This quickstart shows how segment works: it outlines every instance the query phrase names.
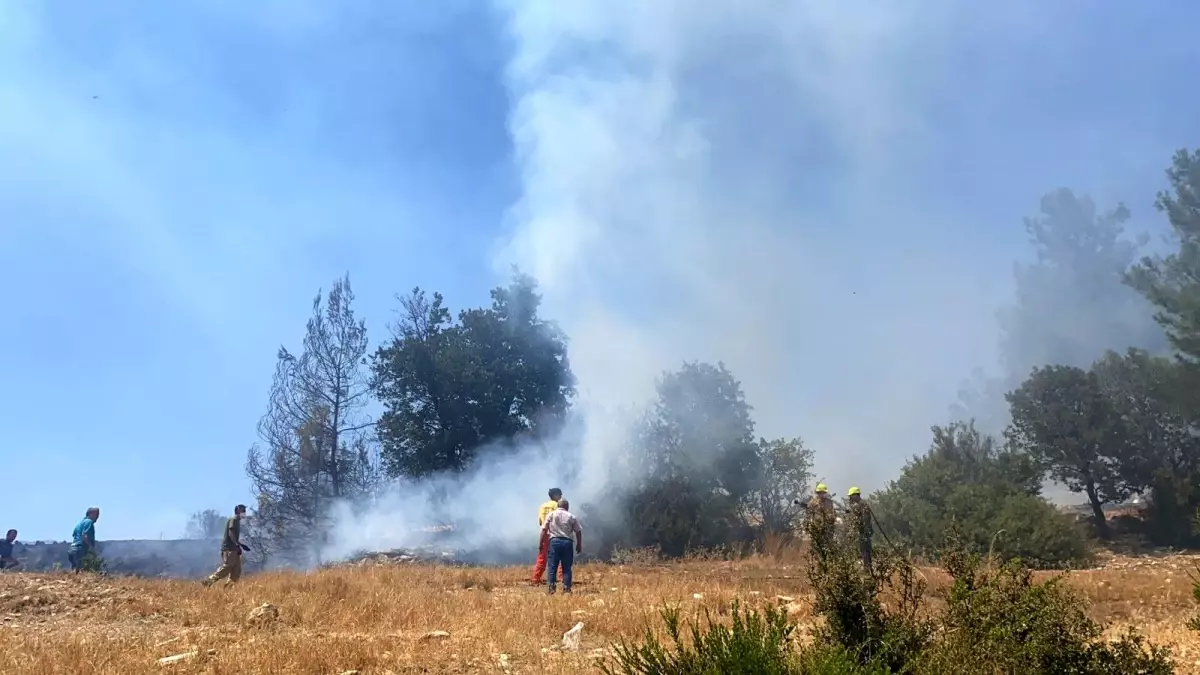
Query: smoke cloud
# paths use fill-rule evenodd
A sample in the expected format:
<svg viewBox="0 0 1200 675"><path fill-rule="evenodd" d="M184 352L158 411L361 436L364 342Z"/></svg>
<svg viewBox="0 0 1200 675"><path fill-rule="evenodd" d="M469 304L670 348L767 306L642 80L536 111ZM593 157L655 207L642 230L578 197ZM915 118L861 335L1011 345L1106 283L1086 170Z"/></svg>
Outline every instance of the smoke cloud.
<svg viewBox="0 0 1200 675"><path fill-rule="evenodd" d="M817 474L837 490L882 488L908 457L928 449L930 424L945 423L961 382L977 369L997 366L997 308L1012 298L1012 261L1029 255L1021 218L1034 212L1041 194L1065 182L1091 193L1103 209L1123 198L1144 212L1184 122L1171 117L1163 128L1129 130L1144 110L1139 95L1162 89L1146 78L1170 49L1157 47L1124 70L1100 71L1118 27L1161 24L1162 8L1121 9L1085 3L827 2L822 0L685 3L680 0L559 3L497 0L514 48L507 73L512 102L510 126L522 191L494 253L497 271L504 274L514 262L540 280L546 317L558 320L570 337L570 358L579 382L580 437L550 448L581 460L570 482L534 448L485 464L467 478L412 488L347 521L336 550L404 543L409 528L427 522L426 496L444 491L453 495L445 514L477 524L469 536L533 545L533 508L546 488L560 483L576 505L596 496L607 479L630 416L653 398L655 377L687 360L722 361L741 379L761 436L801 436L816 450ZM1097 162L1090 152L1101 137L1122 162ZM1125 87L1122 107L1095 92Z"/></svg>

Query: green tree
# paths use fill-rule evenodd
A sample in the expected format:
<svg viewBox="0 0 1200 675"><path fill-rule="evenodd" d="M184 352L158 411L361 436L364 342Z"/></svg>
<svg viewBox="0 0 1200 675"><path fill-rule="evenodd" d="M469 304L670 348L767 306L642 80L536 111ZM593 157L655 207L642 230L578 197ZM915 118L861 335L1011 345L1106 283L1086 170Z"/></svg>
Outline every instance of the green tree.
<svg viewBox="0 0 1200 675"><path fill-rule="evenodd" d="M329 511L335 501L361 499L377 485L378 473L367 433L374 423L364 414L371 397L365 362L368 345L365 323L355 317L352 306L354 297L348 277L336 281L323 301L321 292L316 295L300 355L280 347L268 408L257 428L264 447L251 447L245 469L259 498L258 515L263 534L280 541L280 553L308 557L318 553L327 530Z"/></svg>
<svg viewBox="0 0 1200 675"><path fill-rule="evenodd" d="M640 442L631 449L634 474L642 479L627 501L633 540L638 546L657 546L665 555L680 555L689 549L718 546L737 539L745 522L742 518L762 474L759 453L753 437L754 425L740 384L724 364L684 363L680 370L662 375L657 386L657 398L646 416Z"/></svg>
<svg viewBox="0 0 1200 675"><path fill-rule="evenodd" d="M1110 348L1138 347L1157 354L1168 348L1162 329L1154 323L1152 306L1124 281L1147 238L1127 238L1124 229L1131 215L1123 204L1101 213L1091 198L1061 187L1042 196L1038 216L1024 219L1024 226L1034 253L1034 261L1014 265L1015 303L998 311L1001 333L1000 346L1001 375L996 379L977 372L960 389L958 402L950 410L957 420L975 419L985 430L999 432L1008 423L1004 393L1019 386L1033 368L1053 364L1086 368Z"/></svg>
<svg viewBox="0 0 1200 675"><path fill-rule="evenodd" d="M926 454L912 459L905 465L900 476L872 498L873 510L887 530L899 534L909 546L927 556L937 557L945 546L947 534L953 532L971 552L982 554L990 550L1007 559L1019 557L1033 563L1049 566L1083 560L1087 555L1086 543L1069 518L1040 496L1041 472L1029 455L996 446L994 439L977 431L971 423L957 422L945 427L934 426L931 447Z"/></svg>
<svg viewBox="0 0 1200 675"><path fill-rule="evenodd" d="M402 311L391 342L377 350L372 363L374 388L385 409L377 425L385 467L392 476L420 477L446 471L463 471L471 466L482 447L520 437L542 438L560 429L575 392L566 350L566 338L555 324L538 316L541 299L533 278L515 272L510 285L491 290L492 306L460 312L458 323L453 321L440 293L430 297L418 287L400 300Z"/></svg>
<svg viewBox="0 0 1200 675"><path fill-rule="evenodd" d="M1010 377L1023 378L1034 368L1051 364L1087 367L1110 348L1138 347L1160 352L1165 347L1162 332L1154 323L1152 308L1124 282L1127 274L1147 240L1144 236L1132 241L1124 237L1124 229L1131 212L1121 203L1108 212L1099 212L1091 198L1074 194L1071 190L1061 188L1042 196L1039 216L1025 219L1025 227L1036 254L1036 262L1015 265L1016 304L1000 313L1002 335L1000 348L1001 360Z"/></svg>
<svg viewBox="0 0 1200 675"><path fill-rule="evenodd" d="M1174 156L1171 167L1166 172L1170 189L1159 193L1156 203L1157 208L1167 216L1178 248L1171 254L1144 257L1127 275L1127 282L1148 299L1157 309L1156 319L1161 323L1171 344L1182 359L1193 366L1200 364L1200 149L1193 152L1181 149Z"/></svg>
<svg viewBox="0 0 1200 675"><path fill-rule="evenodd" d="M1123 355L1111 351L1092 366L1100 385L1124 422L1124 445L1117 449L1118 462L1116 466L1133 490L1150 493L1150 535L1158 543L1168 545L1189 545L1193 537L1192 516L1200 502L1200 441L1193 432L1196 420L1188 404L1187 379L1178 363L1163 357L1155 357L1141 350L1130 349Z"/></svg>
<svg viewBox="0 0 1200 675"><path fill-rule="evenodd" d="M1054 365L1035 369L1021 386L1008 394L1012 420L1006 435L1013 447L1028 454L1054 479L1073 491L1085 493L1093 513L1097 534L1105 540L1112 537L1103 509L1104 504L1124 500L1135 487L1122 469L1124 450L1128 445L1128 431L1119 412L1105 393L1096 374L1076 367Z"/></svg>
<svg viewBox="0 0 1200 675"><path fill-rule="evenodd" d="M749 495L749 509L751 517L759 522L765 532L776 534L788 533L794 529L794 525L802 510L802 504L807 501L813 476L813 451L805 446L800 438L767 440L761 437L756 445L757 461L760 473L754 488Z"/></svg>

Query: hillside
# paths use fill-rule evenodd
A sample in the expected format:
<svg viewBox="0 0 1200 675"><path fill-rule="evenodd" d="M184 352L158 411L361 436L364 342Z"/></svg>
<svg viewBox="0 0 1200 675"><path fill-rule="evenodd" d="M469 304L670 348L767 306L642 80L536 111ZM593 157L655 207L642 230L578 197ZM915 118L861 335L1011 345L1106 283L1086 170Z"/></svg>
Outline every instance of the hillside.
<svg viewBox="0 0 1200 675"><path fill-rule="evenodd" d="M206 589L191 581L26 573L0 575L0 672L11 674L133 675L137 673L286 674L520 673L583 672L614 640L637 637L664 601L724 614L735 598L751 604L784 603L798 623L811 625L802 570L794 564L759 559L740 562L691 562L669 565L582 565L576 571L576 595L551 597L526 583L527 568L462 568L368 561L309 574L273 573L249 577L236 587ZM1193 606L1187 573L1198 557L1112 558L1102 569L1070 572L1069 583L1086 594L1094 616L1110 623L1110 632L1135 624L1153 640L1175 646L1181 673L1200 673L1200 635L1182 626ZM561 650L562 634L580 621L584 624L579 651ZM934 595L946 578L938 571L926 570ZM178 660L165 666L158 660L177 655ZM275 609L255 614L265 602Z"/></svg>

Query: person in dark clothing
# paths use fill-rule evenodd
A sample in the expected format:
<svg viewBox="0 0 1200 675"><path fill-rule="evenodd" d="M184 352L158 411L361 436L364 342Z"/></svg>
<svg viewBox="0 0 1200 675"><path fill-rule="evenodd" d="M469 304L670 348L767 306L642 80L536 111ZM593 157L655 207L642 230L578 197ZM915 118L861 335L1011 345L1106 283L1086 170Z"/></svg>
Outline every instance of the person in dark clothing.
<svg viewBox="0 0 1200 675"><path fill-rule="evenodd" d="M18 534L17 529L9 529L4 540L0 540L0 570L16 567L20 564L14 556L14 547Z"/></svg>
<svg viewBox="0 0 1200 675"><path fill-rule="evenodd" d="M240 542L240 526L247 509L246 505L238 504L235 508L233 517L229 518L225 526L221 547L221 555L222 563L218 569L203 582L206 587L228 576L228 584L236 583L240 578L242 570L242 552L251 550L248 546Z"/></svg>
<svg viewBox="0 0 1200 675"><path fill-rule="evenodd" d="M868 504L862 500L860 488L852 487L848 492L848 502L847 513L850 527L848 529L850 534L856 537L860 556L865 570L869 573L873 573L872 552L872 544L874 527L872 513Z"/></svg>

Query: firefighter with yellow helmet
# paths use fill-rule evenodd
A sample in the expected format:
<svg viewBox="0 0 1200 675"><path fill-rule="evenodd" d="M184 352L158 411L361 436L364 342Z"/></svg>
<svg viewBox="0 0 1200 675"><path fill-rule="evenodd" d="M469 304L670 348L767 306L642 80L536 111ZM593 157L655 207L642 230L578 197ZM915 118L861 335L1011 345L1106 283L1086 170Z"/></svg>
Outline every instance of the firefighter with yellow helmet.
<svg viewBox="0 0 1200 675"><path fill-rule="evenodd" d="M827 486L823 483L818 483L813 497L806 506L807 513L804 524L805 530L819 555L823 557L826 547L832 543L835 532L837 518L833 502L828 493Z"/></svg>
<svg viewBox="0 0 1200 675"><path fill-rule="evenodd" d="M873 515L868 504L862 500L861 491L858 487L851 487L847 492L848 503L847 508L848 534L855 538L864 568L868 573L872 573L872 541L874 532L873 521Z"/></svg>

